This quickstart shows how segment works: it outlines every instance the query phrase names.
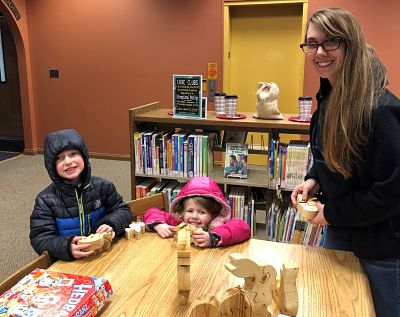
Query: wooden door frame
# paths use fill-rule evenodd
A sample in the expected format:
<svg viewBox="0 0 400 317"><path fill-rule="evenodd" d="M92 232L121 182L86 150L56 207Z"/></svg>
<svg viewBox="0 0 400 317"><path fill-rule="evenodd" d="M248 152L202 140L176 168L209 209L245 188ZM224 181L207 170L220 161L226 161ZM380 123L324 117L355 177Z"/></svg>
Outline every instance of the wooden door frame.
<svg viewBox="0 0 400 317"><path fill-rule="evenodd" d="M301 29L302 38L304 38L306 31L306 26L308 15L308 0L271 0L267 1L263 0L264 1L224 1L224 27L223 34L224 39L223 68L223 91L231 91L231 61L230 57L231 43L231 22L230 9L234 7L243 6L252 6L256 5L261 6L269 5L292 4L299 5L297 4L302 4L302 31ZM304 83L304 62L301 66L300 71L303 75L303 79L300 84L300 91L303 91Z"/></svg>
<svg viewBox="0 0 400 317"><path fill-rule="evenodd" d="M29 40L27 31L28 27L26 19L26 15L19 16L18 21L16 18L4 2L0 1L0 9L11 32L15 43L17 53L21 100L21 106L23 126L23 132L25 148L24 153L27 154L38 154L37 125L35 113L34 93L33 90L32 75L30 57L30 51ZM20 10L20 11L25 13L25 7Z"/></svg>

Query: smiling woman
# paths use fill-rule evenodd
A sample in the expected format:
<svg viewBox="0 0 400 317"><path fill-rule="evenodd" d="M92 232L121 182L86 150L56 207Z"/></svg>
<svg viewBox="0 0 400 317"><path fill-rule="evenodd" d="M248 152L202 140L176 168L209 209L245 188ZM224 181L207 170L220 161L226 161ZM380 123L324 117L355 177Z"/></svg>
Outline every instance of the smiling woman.
<svg viewBox="0 0 400 317"><path fill-rule="evenodd" d="M317 196L316 207L318 211L310 221L314 225L328 225L323 246L327 248L352 251L358 256L368 276L377 317L400 315L400 287L398 281L398 274L400 267L399 231L400 225L400 171L399 167L400 155L400 100L387 89L386 69L375 52L367 43L360 25L351 13L338 7L316 11L308 21L305 42L301 47L320 78L320 88L317 94L318 107L312 118L310 128L310 140L313 157L313 165L302 183L295 188L291 197L293 205L300 205L297 200L298 194L304 202L310 197Z"/></svg>

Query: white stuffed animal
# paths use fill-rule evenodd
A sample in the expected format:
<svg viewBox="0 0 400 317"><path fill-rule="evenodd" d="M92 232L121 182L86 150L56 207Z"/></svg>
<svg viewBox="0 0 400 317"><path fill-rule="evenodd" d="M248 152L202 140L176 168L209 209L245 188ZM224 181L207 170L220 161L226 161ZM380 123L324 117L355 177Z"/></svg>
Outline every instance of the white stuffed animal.
<svg viewBox="0 0 400 317"><path fill-rule="evenodd" d="M277 84L273 82L259 82L257 86L257 100L256 105L257 113L253 115L254 118L263 119L279 119L277 120L284 119L280 112L278 108L278 103L277 99L279 94L279 88Z"/></svg>

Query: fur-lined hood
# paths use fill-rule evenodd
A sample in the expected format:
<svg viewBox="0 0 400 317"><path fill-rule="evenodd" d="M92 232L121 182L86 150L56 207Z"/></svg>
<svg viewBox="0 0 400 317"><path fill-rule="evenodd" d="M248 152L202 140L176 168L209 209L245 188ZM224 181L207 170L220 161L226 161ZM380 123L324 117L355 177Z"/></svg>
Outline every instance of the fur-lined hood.
<svg viewBox="0 0 400 317"><path fill-rule="evenodd" d="M221 205L221 209L219 215L212 220L210 224L210 229L217 227L227 222L231 217L231 208L228 204L222 192L216 183L212 178L208 177L194 177L185 185L177 196L172 202L170 206L169 211L175 217L179 217L176 213L175 209L178 202L187 197L196 196L210 197L214 199Z"/></svg>

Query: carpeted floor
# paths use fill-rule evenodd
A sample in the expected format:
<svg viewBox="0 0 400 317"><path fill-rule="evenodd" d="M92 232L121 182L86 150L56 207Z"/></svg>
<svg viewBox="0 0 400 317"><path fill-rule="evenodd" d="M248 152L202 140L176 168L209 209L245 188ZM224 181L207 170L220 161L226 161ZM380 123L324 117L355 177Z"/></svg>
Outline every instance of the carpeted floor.
<svg viewBox="0 0 400 317"><path fill-rule="evenodd" d="M29 237L29 220L36 195L47 186L51 181L44 166L43 155L33 155L35 156L21 154L11 159L0 161L0 220L1 230L0 249L2 253L0 259L0 281L9 275L32 260L37 256L30 244ZM130 200L130 165L129 161L123 161L99 159L90 159L92 167L92 175L103 177L113 182L119 192L125 200Z"/></svg>
<svg viewBox="0 0 400 317"><path fill-rule="evenodd" d="M1 161L11 158L15 157L21 154L22 153L16 152L10 152L4 151L0 151L0 161Z"/></svg>

